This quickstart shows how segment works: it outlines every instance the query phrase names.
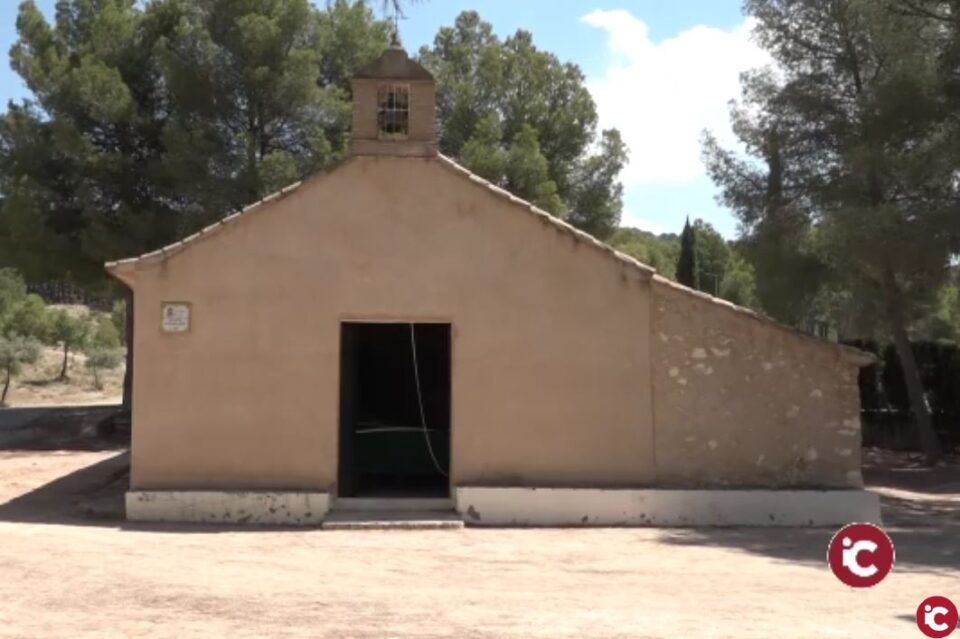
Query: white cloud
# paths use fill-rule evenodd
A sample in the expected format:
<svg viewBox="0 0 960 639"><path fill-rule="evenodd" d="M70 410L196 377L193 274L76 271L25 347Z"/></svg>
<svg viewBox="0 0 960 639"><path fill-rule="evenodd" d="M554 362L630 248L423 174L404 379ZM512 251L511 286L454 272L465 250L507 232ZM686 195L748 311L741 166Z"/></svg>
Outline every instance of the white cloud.
<svg viewBox="0 0 960 639"><path fill-rule="evenodd" d="M582 18L583 23L605 30L613 62L602 77L589 79L588 86L597 104L601 127L618 127L630 149L630 163L621 176L625 184L688 182L703 175L704 169L700 157L700 134L706 128L727 144L734 142L729 122L728 101L739 96L739 73L769 63L769 56L750 39L751 25L749 21L730 31L699 25L658 43L651 41L648 25L625 10L596 10Z"/></svg>

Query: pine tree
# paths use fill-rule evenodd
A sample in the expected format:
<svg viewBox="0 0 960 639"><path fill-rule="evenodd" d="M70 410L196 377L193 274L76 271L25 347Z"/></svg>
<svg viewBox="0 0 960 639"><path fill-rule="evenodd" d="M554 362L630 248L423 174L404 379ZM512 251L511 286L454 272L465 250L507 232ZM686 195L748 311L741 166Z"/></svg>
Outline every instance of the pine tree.
<svg viewBox="0 0 960 639"><path fill-rule="evenodd" d="M699 274L697 254L696 229L690 224L688 217L681 235L681 248L677 264L677 280L682 284L691 288L699 289Z"/></svg>
<svg viewBox="0 0 960 639"><path fill-rule="evenodd" d="M156 0L147 4L130 0L62 0L51 24L33 2L22 3L17 18L18 39L10 51L11 65L32 92L30 100L11 105L0 117L0 257L21 269L28 281L67 277L90 288L107 284L102 262L156 249L283 186L334 163L346 152L350 119L349 81L356 70L380 54L388 42L389 27L366 3L332 0L321 9L306 0L241 1L237 0Z"/></svg>
<svg viewBox="0 0 960 639"><path fill-rule="evenodd" d="M460 158L464 165L478 175L495 184L500 184L504 182L508 158L507 152L501 145L502 133L498 117L494 112L480 119L473 134L461 149Z"/></svg>
<svg viewBox="0 0 960 639"><path fill-rule="evenodd" d="M564 211L564 204L557 192L556 183L549 178L548 162L542 153L536 130L526 124L518 132L514 138L507 154L506 171L506 186L511 192L556 215L561 215Z"/></svg>
<svg viewBox="0 0 960 639"><path fill-rule="evenodd" d="M745 11L757 21L756 37L776 61L777 72L763 71L744 74L742 103L733 109L734 130L753 159L744 159L707 138L706 157L710 174L722 189L723 200L736 211L749 241L775 259L758 266L759 278L806 260L821 265L783 280L794 287L803 286L823 269L832 281L842 283L859 308L878 308L898 353L921 445L931 463L941 454L909 336L918 315L949 277L951 263L960 248L960 218L955 210L960 192L956 178L960 133L948 93L944 89L943 60L948 59L949 33L937 19L923 20L883 3L848 0L745 0ZM801 259L786 260L777 247L788 249Z"/></svg>
<svg viewBox="0 0 960 639"><path fill-rule="evenodd" d="M453 26L439 29L432 46L420 48L419 60L437 80L438 144L441 152L492 176L504 162L503 153L509 154L500 186L566 219L575 226L604 240L610 237L619 225L623 204L619 174L627 160L627 151L617 130L598 131L596 107L580 68L536 47L529 32L521 30L501 41L475 11L461 12Z"/></svg>

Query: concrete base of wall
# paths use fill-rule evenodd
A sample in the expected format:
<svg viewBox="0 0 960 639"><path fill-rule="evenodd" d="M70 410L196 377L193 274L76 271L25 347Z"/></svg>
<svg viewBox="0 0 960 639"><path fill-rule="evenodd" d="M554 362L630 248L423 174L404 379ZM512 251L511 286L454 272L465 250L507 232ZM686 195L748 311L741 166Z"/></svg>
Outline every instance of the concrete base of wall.
<svg viewBox="0 0 960 639"><path fill-rule="evenodd" d="M743 526L838 526L854 522L880 523L879 496L866 491L854 490L817 491L813 490L659 490L535 488L510 487L503 488L463 487L456 489L457 509L469 526L638 526L681 527Z"/></svg>
<svg viewBox="0 0 960 639"><path fill-rule="evenodd" d="M754 526L838 526L853 522L880 523L879 497L873 493L858 490L808 491L746 490L696 490L535 488L513 487L502 488L456 487L456 508L466 524L477 526L634 526L665 527ZM152 522L308 526L321 524L327 516L331 501L329 493L209 491L131 491L126 494L126 516L129 521Z"/></svg>
<svg viewBox="0 0 960 639"><path fill-rule="evenodd" d="M281 525L298 526L319 525L324 519L329 508L330 500L329 493L284 492L196 491L131 491L126 493L126 518L131 521L254 525Z"/></svg>

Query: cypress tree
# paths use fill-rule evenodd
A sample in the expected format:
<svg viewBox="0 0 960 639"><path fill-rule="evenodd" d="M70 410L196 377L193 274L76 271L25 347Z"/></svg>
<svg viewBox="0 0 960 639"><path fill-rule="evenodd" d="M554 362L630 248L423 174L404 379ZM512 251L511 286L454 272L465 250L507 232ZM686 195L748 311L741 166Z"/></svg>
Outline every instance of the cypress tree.
<svg viewBox="0 0 960 639"><path fill-rule="evenodd" d="M699 289L699 275L697 262L696 241L696 231L687 218L684 228L681 235L681 248L677 265L677 280L682 284L691 288Z"/></svg>

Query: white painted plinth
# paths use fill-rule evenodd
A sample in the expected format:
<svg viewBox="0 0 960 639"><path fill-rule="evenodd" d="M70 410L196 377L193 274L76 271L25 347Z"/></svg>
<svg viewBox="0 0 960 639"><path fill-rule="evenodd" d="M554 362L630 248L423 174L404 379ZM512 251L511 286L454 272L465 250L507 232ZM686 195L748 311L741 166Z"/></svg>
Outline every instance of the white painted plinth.
<svg viewBox="0 0 960 639"><path fill-rule="evenodd" d="M126 493L126 518L131 521L257 525L278 525L303 526L320 524L329 511L329 493L291 492L192 491L131 491Z"/></svg>
<svg viewBox="0 0 960 639"><path fill-rule="evenodd" d="M838 526L853 522L881 523L879 497L873 493L861 490L704 490L521 488L457 487L456 492L457 509L468 526L646 526L669 527L755 526Z"/></svg>

